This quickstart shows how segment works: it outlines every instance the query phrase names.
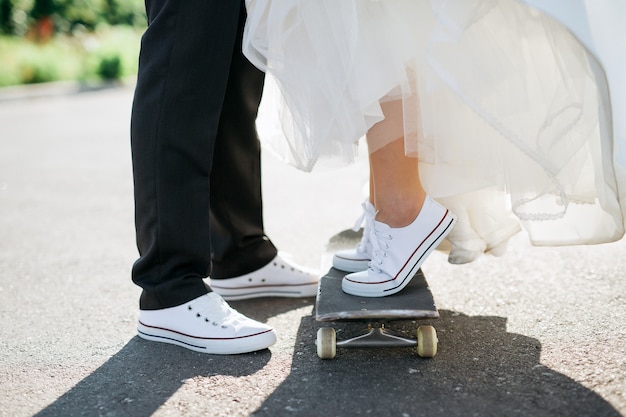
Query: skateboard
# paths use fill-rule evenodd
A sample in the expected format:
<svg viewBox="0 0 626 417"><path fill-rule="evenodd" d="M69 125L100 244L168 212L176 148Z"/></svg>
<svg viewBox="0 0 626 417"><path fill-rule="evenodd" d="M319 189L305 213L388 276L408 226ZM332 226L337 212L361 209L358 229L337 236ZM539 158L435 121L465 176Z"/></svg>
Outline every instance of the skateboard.
<svg viewBox="0 0 626 417"><path fill-rule="evenodd" d="M417 353L420 357L429 358L436 356L438 339L434 327L430 325L420 325L417 329L417 338L411 338L394 332L386 327L386 323L401 320L437 319L439 314L424 275L420 268L407 287L398 293L390 296L375 298L354 296L344 293L341 288L341 281L346 272L332 268L320 280L315 308L315 319L320 322L342 322L346 321L361 322L367 325L366 333L349 339L337 340L336 332L333 327L325 326L319 328L316 342L318 356L322 359L334 359L337 348L417 347Z"/></svg>

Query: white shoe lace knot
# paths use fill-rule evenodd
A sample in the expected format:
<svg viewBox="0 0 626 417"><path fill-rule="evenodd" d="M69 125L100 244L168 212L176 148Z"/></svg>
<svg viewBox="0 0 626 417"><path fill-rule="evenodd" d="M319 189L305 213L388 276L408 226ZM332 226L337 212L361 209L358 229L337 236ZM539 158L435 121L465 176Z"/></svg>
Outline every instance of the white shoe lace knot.
<svg viewBox="0 0 626 417"><path fill-rule="evenodd" d="M204 320L207 324L211 324L213 326L219 326L224 329L231 327L237 329L239 324L245 317L235 310L233 309L220 297L218 306L208 304L210 303L200 303L188 306L188 310L194 312L196 318Z"/></svg>
<svg viewBox="0 0 626 417"><path fill-rule="evenodd" d="M352 229L353 231L358 232L363 224L363 235L361 241L357 245L357 252L368 253L367 247L370 239L370 232L374 227L374 219L377 212L370 203L366 201L361 204L363 210Z"/></svg>
<svg viewBox="0 0 626 417"><path fill-rule="evenodd" d="M369 241L372 246L372 257L368 267L378 272L382 271L381 267L382 267L385 258L387 258L387 253L390 248L390 241L394 239L390 234L382 232L376 230L373 223L369 234Z"/></svg>

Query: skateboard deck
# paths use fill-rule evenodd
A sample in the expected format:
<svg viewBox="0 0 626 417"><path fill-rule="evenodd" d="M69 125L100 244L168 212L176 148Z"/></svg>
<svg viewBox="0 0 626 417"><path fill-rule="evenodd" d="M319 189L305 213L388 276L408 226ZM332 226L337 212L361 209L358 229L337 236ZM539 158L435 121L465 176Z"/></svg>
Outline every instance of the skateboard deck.
<svg viewBox="0 0 626 417"><path fill-rule="evenodd" d="M390 296L373 298L355 296L344 293L341 287L341 281L346 272L331 268L327 274L321 278L318 290L315 313L316 320L324 322L333 321L343 321L352 320L357 321L380 320L402 320L438 318L439 314L424 275L420 269L405 288L398 293Z"/></svg>
<svg viewBox="0 0 626 417"><path fill-rule="evenodd" d="M335 357L337 347L352 348L417 347L417 354L422 357L433 357L437 351L437 339L434 327L429 325L417 327L416 339L389 332L384 323L399 320L437 319L439 315L432 293L429 288L424 275L420 269L405 288L397 294L376 298L353 296L343 292L341 286L342 278L348 273L332 268L320 279L315 309L315 319L320 322L330 322L353 321L367 323L367 332L356 337L338 341L333 327L321 327L318 331L316 343L318 356L323 359L331 359Z"/></svg>

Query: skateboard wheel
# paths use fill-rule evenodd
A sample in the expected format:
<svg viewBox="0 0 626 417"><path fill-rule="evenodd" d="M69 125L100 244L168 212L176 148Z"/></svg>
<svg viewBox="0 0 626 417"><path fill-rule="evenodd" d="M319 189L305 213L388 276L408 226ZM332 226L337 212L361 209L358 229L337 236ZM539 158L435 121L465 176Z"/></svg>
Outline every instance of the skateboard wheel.
<svg viewBox="0 0 626 417"><path fill-rule="evenodd" d="M321 327L317 333L317 338L316 342L317 348L317 352L318 356L322 359L333 359L336 355L336 333L334 328L330 327Z"/></svg>
<svg viewBox="0 0 626 417"><path fill-rule="evenodd" d="M417 352L420 357L427 358L431 358L435 356L437 352L437 346L438 340L435 329L433 326L428 325L418 326L417 333L418 344L417 347Z"/></svg>

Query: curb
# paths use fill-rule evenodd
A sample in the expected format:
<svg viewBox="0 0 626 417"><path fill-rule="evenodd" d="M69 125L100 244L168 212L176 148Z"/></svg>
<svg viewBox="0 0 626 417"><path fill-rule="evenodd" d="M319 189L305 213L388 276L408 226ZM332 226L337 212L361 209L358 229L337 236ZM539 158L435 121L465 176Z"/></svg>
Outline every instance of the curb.
<svg viewBox="0 0 626 417"><path fill-rule="evenodd" d="M0 103L6 102L44 98L64 96L117 88L125 88L133 86L135 82L123 81L112 81L97 83L90 83L71 81L56 82L36 84L5 87L0 88Z"/></svg>

